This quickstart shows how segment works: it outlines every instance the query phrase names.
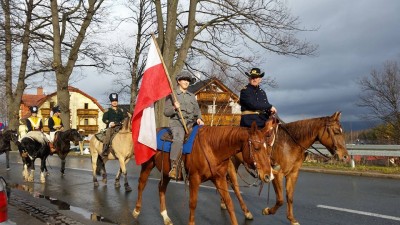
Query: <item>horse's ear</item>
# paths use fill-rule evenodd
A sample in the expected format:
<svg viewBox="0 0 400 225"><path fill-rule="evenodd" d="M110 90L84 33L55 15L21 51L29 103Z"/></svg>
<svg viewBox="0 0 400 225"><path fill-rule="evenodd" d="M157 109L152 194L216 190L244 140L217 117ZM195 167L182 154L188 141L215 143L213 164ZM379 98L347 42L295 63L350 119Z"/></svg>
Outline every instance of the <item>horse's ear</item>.
<svg viewBox="0 0 400 225"><path fill-rule="evenodd" d="M340 120L341 115L341 111L338 111L334 113L331 117L333 120L338 121Z"/></svg>

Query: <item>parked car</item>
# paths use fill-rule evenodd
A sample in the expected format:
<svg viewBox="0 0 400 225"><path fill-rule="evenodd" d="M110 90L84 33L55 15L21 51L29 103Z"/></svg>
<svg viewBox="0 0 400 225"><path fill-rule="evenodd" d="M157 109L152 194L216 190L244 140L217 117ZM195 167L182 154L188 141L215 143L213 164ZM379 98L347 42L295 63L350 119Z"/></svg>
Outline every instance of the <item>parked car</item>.
<svg viewBox="0 0 400 225"><path fill-rule="evenodd" d="M10 189L6 181L3 177L0 176L0 224L3 225L14 224L10 222L8 220L8 201L10 197Z"/></svg>

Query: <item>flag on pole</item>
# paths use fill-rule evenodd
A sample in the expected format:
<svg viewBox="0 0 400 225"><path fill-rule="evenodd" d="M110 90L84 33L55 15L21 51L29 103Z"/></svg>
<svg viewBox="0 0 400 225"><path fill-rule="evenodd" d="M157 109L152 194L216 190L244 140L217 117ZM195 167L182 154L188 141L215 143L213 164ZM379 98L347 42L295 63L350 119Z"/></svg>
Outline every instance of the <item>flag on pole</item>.
<svg viewBox="0 0 400 225"><path fill-rule="evenodd" d="M140 89L139 90L137 100L132 119L132 135L134 143L134 151L136 163L138 166L150 159L157 151L156 134L156 127L154 107L154 103L172 92L166 72L154 41L152 37L147 58L147 61Z"/></svg>

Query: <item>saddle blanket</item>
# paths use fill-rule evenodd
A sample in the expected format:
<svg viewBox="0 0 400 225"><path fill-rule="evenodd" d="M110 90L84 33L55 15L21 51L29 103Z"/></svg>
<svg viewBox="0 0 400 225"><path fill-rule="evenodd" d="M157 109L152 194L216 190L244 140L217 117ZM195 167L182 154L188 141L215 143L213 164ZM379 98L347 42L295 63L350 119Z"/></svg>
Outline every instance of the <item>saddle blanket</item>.
<svg viewBox="0 0 400 225"><path fill-rule="evenodd" d="M161 138L164 134L164 133L169 131L169 128L164 128L157 133L157 148L158 150L166 152L170 152L171 150L171 146L172 142L163 140L161 140ZM199 128L200 126L194 126L190 135L186 142L183 145L183 154L189 154L191 153L193 144Z"/></svg>

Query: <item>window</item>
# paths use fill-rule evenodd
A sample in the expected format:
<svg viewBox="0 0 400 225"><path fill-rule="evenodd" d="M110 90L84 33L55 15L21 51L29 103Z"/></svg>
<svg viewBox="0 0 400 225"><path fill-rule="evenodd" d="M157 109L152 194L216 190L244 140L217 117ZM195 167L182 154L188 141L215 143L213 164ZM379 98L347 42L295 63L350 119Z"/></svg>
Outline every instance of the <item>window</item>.
<svg viewBox="0 0 400 225"><path fill-rule="evenodd" d="M88 119L84 119L84 125L89 125L89 120Z"/></svg>
<svg viewBox="0 0 400 225"><path fill-rule="evenodd" d="M84 109L88 109L88 105L90 105L88 103L84 103Z"/></svg>

